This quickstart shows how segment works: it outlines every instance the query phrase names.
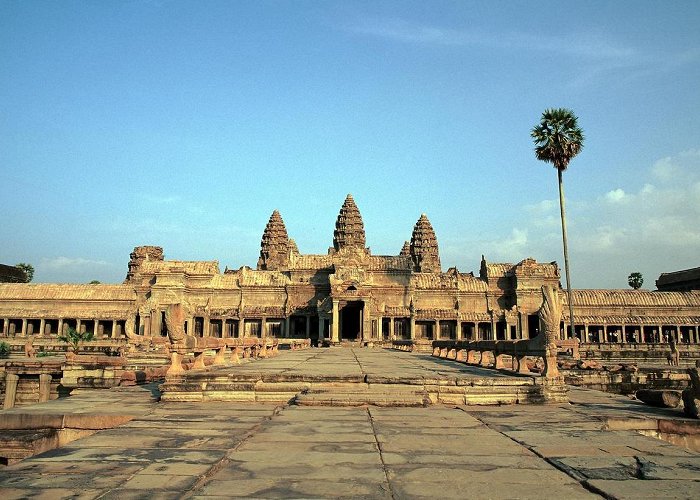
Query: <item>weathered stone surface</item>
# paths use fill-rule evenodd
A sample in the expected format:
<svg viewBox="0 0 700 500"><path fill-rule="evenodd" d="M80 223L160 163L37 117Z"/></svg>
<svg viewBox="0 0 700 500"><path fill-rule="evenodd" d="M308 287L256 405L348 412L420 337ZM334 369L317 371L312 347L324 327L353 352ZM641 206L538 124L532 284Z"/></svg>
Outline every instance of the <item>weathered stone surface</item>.
<svg viewBox="0 0 700 500"><path fill-rule="evenodd" d="M115 410L112 399L118 399L120 412L130 407L134 420L0 470L0 486L3 498L50 497L79 497L89 491L88 498L173 498L186 494L194 498L245 496L263 497L366 498L443 498L488 497L494 498L593 497L584 485L610 498L661 496L695 498L700 454L628 430L601 430L609 415L627 415L636 422L656 420L659 413L672 410L655 408L621 397L578 389L572 390L572 404L495 407L443 406L404 408L374 407L309 407L254 403L162 403L146 397L144 386L116 390L95 392L79 391L78 396L8 412L39 412L47 405L59 405L65 415L83 415L102 407L104 412ZM675 431L694 428L676 412ZM446 384L451 391L459 386Z"/></svg>
<svg viewBox="0 0 700 500"><path fill-rule="evenodd" d="M681 402L681 391L661 390L639 390L635 395L637 399L653 406L671 408L675 408L679 406Z"/></svg>

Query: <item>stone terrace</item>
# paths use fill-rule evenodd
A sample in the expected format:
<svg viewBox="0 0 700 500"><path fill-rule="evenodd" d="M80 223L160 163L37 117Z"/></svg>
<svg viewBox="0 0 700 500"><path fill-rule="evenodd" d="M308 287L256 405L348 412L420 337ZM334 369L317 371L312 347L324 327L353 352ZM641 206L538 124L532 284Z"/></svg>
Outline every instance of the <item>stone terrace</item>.
<svg viewBox="0 0 700 500"><path fill-rule="evenodd" d="M157 402L152 387L143 386L117 390L81 391L71 398L10 410L2 414L38 418L40 414L83 415L128 415L130 421L0 470L1 498L212 498L221 497L290 498L470 498L594 498L700 498L700 454L630 430L657 419L680 419L679 411L653 409L623 397L572 388L569 403L549 405L514 405L495 407L451 405L420 407L330 407L285 405L261 402ZM375 352L368 356L384 367L398 361L415 368L444 365L425 365L426 359L406 353ZM279 358L243 365L242 370L278 370L285 352ZM356 370L339 364L336 375ZM368 366L360 354L358 365Z"/></svg>
<svg viewBox="0 0 700 500"><path fill-rule="evenodd" d="M386 406L424 406L432 403L483 404L542 402L544 397L553 394L562 400L566 397L562 387L545 387L546 382L542 377L510 374L441 359L425 354L409 354L404 352L382 349L352 348L328 348L287 352L272 359L245 364L240 366L212 367L206 370L187 372L180 377L168 378L163 387L163 401L270 401L286 403L293 400L302 405L324 405L347 406L367 404Z"/></svg>

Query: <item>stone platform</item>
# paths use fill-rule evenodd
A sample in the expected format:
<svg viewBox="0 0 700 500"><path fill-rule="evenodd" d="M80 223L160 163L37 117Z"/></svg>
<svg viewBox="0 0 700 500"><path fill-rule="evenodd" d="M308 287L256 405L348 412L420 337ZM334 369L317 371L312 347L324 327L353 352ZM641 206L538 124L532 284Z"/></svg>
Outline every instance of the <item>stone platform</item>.
<svg viewBox="0 0 700 500"><path fill-rule="evenodd" d="M255 402L218 402L196 403L158 402L147 386L82 392L68 398L8 411L34 422L42 415L61 414L65 419L128 415L131 420L114 428L104 430L0 470L0 496L5 500L26 498L134 499L221 498L384 498L388 499L437 498L700 498L700 454L633 431L659 419L682 422L677 411L651 408L620 396L573 388L569 403L546 405L514 405L497 407L444 405L414 408L348 407L314 407Z"/></svg>
<svg viewBox="0 0 700 500"><path fill-rule="evenodd" d="M382 406L425 406L431 404L457 404L480 405L556 402L566 401L566 389L562 381L549 381L539 376L517 375L432 357L428 354L415 354L387 349L349 348L336 347L284 352L274 358L224 367L211 366L205 370L194 371L168 378L161 387L164 401L198 402L203 401L295 402L300 405L327 406L355 406L367 404Z"/></svg>

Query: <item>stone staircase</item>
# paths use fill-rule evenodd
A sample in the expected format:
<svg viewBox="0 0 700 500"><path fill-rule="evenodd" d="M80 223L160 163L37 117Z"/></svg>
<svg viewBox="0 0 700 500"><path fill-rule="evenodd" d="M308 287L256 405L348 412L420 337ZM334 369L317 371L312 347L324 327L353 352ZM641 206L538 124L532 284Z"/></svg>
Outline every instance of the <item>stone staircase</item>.
<svg viewBox="0 0 700 500"><path fill-rule="evenodd" d="M355 406L372 405L386 407L421 407L430 405L431 401L423 385L379 384L360 384L326 385L319 385L297 395L292 402L301 406Z"/></svg>

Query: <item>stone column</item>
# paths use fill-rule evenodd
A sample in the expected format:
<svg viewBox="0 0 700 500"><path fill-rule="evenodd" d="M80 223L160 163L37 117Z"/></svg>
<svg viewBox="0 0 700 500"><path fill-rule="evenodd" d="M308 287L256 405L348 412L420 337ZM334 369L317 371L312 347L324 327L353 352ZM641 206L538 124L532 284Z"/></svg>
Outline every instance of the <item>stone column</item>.
<svg viewBox="0 0 700 500"><path fill-rule="evenodd" d="M95 319L94 322L94 337L97 338L102 338L104 337L103 333L102 335L99 335L99 320Z"/></svg>
<svg viewBox="0 0 700 500"><path fill-rule="evenodd" d="M520 335L519 339L529 339L530 337L529 327L528 320L528 315L523 313L519 313Z"/></svg>
<svg viewBox="0 0 700 500"><path fill-rule="evenodd" d="M5 336L9 336L9 318L4 318L3 321L3 335Z"/></svg>
<svg viewBox="0 0 700 500"><path fill-rule="evenodd" d="M63 335L63 330L64 322L63 318L59 318L58 323L57 336Z"/></svg>
<svg viewBox="0 0 700 500"><path fill-rule="evenodd" d="M588 323L584 324L584 339L582 339L582 342L589 342L589 334Z"/></svg>
<svg viewBox="0 0 700 500"><path fill-rule="evenodd" d="M371 314L369 310L369 305L370 304L366 303L362 310L362 340L365 341L372 339L372 319Z"/></svg>
<svg viewBox="0 0 700 500"><path fill-rule="evenodd" d="M439 340L441 337L441 327L440 320L436 318L434 326L435 327L435 331L433 335L433 340Z"/></svg>
<svg viewBox="0 0 700 500"><path fill-rule="evenodd" d="M395 318L391 316L389 324L389 338L391 341L395 340Z"/></svg>
<svg viewBox="0 0 700 500"><path fill-rule="evenodd" d="M25 336L27 333L27 325L28 323L26 318L24 319L22 319L22 325L20 333L20 336Z"/></svg>
<svg viewBox="0 0 700 500"><path fill-rule="evenodd" d="M267 336L267 323L266 318L264 315L261 319L261 338L266 338Z"/></svg>
<svg viewBox="0 0 700 500"><path fill-rule="evenodd" d="M17 374L7 373L5 375L5 394L4 405L3 409L13 408L15 404L16 394L19 377Z"/></svg>
<svg viewBox="0 0 700 500"><path fill-rule="evenodd" d="M285 328L284 337L289 338L291 333L290 330L290 325L291 323L290 318L288 315L285 319Z"/></svg>
<svg viewBox="0 0 700 500"><path fill-rule="evenodd" d="M415 316L411 313L410 320L410 330L409 334L410 340L415 340L416 338L416 329Z"/></svg>
<svg viewBox="0 0 700 500"><path fill-rule="evenodd" d="M52 378L50 374L39 374L39 403L49 401L50 397L51 382Z"/></svg>
<svg viewBox="0 0 700 500"><path fill-rule="evenodd" d="M118 324L117 320L112 320L111 338L120 338L121 336L121 332L118 332L117 329Z"/></svg>
<svg viewBox="0 0 700 500"><path fill-rule="evenodd" d="M160 323L160 311L154 311L150 318L150 325L149 332L151 337L155 337L160 336L160 330L161 332Z"/></svg>
<svg viewBox="0 0 700 500"><path fill-rule="evenodd" d="M620 344L624 344L627 342L626 335L626 324L623 323L620 327L620 338L619 340Z"/></svg>
<svg viewBox="0 0 700 500"><path fill-rule="evenodd" d="M211 324L209 315L205 315L203 321L203 337L210 337L211 335Z"/></svg>
<svg viewBox="0 0 700 500"><path fill-rule="evenodd" d="M323 318L319 317L318 326L318 334L319 342L323 341L325 337L324 325L325 321Z"/></svg>
<svg viewBox="0 0 700 500"><path fill-rule="evenodd" d="M305 335L308 340L310 337L310 323L311 325L310 317L311 316L307 315L305 317L306 320L305 325Z"/></svg>
<svg viewBox="0 0 700 500"><path fill-rule="evenodd" d="M337 300L333 300L332 305L332 311L331 342L339 342L339 303Z"/></svg>
<svg viewBox="0 0 700 500"><path fill-rule="evenodd" d="M44 336L45 324L45 319L43 318L40 319L39 333L38 335L43 337Z"/></svg>

